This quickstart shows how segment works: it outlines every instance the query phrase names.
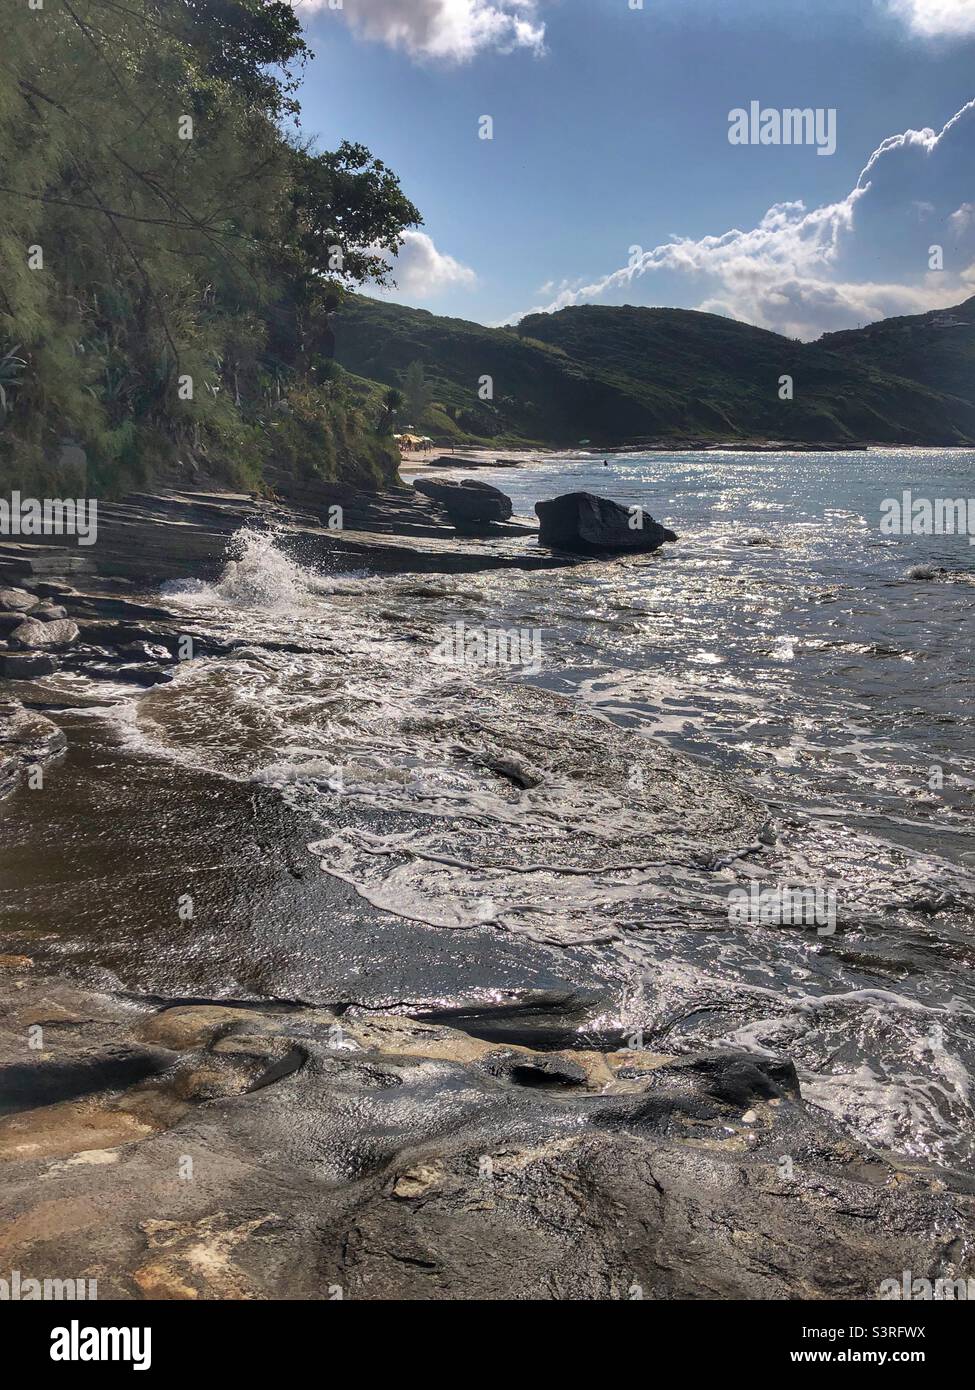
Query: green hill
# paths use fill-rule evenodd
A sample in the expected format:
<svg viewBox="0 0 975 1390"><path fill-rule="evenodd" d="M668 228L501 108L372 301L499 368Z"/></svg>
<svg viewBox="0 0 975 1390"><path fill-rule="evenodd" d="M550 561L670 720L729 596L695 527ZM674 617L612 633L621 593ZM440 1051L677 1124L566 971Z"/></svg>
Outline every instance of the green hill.
<svg viewBox="0 0 975 1390"><path fill-rule="evenodd" d="M409 363L421 360L441 411L432 412L425 427L431 432L472 438L566 444L585 439L607 445L644 439L778 439L796 441L962 444L975 442L975 398L963 395L964 359L951 374L922 370L907 354L885 360L856 344L880 326L817 343L805 344L724 317L683 310L585 305L526 318L515 328L494 329L360 296L348 296L335 319L338 360L352 372L397 387ZM951 339L946 328L938 340L950 358L952 340L970 355L975 337L969 322ZM779 400L779 379L786 374L794 379L794 400ZM478 400L478 385L484 375L493 378L494 401Z"/></svg>
<svg viewBox="0 0 975 1390"><path fill-rule="evenodd" d="M334 317L337 361L351 372L393 386L401 386L408 365L420 360L433 390L435 406L424 427L439 435L573 444L593 428L593 422L615 422L618 437L647 431L647 412L625 387L621 389L556 348L522 338L514 330L486 328L482 325L350 294ZM485 374L493 379L494 401L479 400L479 382ZM420 427L421 422L406 419L402 423Z"/></svg>
<svg viewBox="0 0 975 1390"><path fill-rule="evenodd" d="M910 378L935 391L948 393L975 404L975 296L953 308L919 315L886 319L860 330L827 334L820 341L820 346L832 352L855 359L859 364L884 373Z"/></svg>

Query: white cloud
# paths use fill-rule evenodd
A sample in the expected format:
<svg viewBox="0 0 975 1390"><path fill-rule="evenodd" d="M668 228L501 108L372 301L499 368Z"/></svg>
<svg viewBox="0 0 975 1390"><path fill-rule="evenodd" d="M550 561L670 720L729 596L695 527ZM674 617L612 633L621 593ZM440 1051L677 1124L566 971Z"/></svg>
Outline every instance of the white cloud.
<svg viewBox="0 0 975 1390"><path fill-rule="evenodd" d="M539 53L544 49L545 26L538 18L538 0L344 0L341 10L329 10L334 16L344 18L354 32L367 39L382 42L393 48L404 49L411 57L457 63L467 62L484 50L508 52L521 47ZM291 0L299 10L328 10L330 0Z"/></svg>
<svg viewBox="0 0 975 1390"><path fill-rule="evenodd" d="M685 302L697 292L696 306L803 339L896 314L920 313L970 295L975 256L975 224L970 204L960 202L959 191L970 188L975 138L975 105L973 101L949 121L942 132L909 130L885 140L871 156L854 189L840 201L810 211L801 201L773 205L752 230L733 230L696 240L678 237L648 250L633 246L625 266L581 285L564 285L550 302L525 312L553 312L570 305L601 299L624 303L633 285L649 275L652 282L666 281L668 297L650 302ZM929 272L929 247L943 240L938 229L943 226L955 239L946 271ZM919 202L929 215L919 220ZM524 312L506 320L515 323Z"/></svg>
<svg viewBox="0 0 975 1390"><path fill-rule="evenodd" d="M451 256L440 251L430 236L422 232L409 230L403 233L403 243L395 259L383 253L392 266L393 277L396 282L396 290L387 293L412 300L431 298L449 288L473 288L478 281L475 272Z"/></svg>
<svg viewBox="0 0 975 1390"><path fill-rule="evenodd" d="M888 0L888 7L893 13L906 20L912 32L924 37L963 37L975 34L975 3L971 0Z"/></svg>

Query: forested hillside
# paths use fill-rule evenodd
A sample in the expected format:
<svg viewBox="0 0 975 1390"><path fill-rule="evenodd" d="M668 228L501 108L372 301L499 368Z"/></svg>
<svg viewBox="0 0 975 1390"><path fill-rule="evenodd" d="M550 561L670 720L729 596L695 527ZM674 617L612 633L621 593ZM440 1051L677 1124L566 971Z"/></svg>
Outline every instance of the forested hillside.
<svg viewBox="0 0 975 1390"><path fill-rule="evenodd" d="M908 356L857 350L871 333L881 342L883 324L857 334L833 335L845 342L803 343L723 317L694 311L623 306L581 306L523 318L516 328L490 328L352 294L336 316L339 360L351 370L393 385L401 383L409 363L420 362L440 410L435 424L477 437L573 445L584 439L608 445L647 438L725 440L764 438L799 441L959 444L975 442L975 390L963 399L960 383L971 360L963 330L941 332L937 342L947 356L936 370L925 370L923 352ZM478 382L490 375L493 399L478 400ZM793 399L780 398L780 378L792 377ZM948 372L948 361L957 347L959 370Z"/></svg>
<svg viewBox="0 0 975 1390"><path fill-rule="evenodd" d="M820 346L876 370L913 379L936 391L950 393L975 405L975 300L975 296L957 306L920 315L896 317L874 323L862 329L826 334L820 341Z"/></svg>
<svg viewBox="0 0 975 1390"><path fill-rule="evenodd" d="M380 390L337 369L330 317L341 287L388 275L382 249L395 250L403 229L420 221L394 175L357 143L320 153L300 138L295 89L303 65L311 58L292 5L274 0L47 0L41 9L5 3L0 54L0 473L6 486L81 487L111 492L160 477L191 481L212 477L258 486L268 464L371 484L394 475L396 455Z"/></svg>

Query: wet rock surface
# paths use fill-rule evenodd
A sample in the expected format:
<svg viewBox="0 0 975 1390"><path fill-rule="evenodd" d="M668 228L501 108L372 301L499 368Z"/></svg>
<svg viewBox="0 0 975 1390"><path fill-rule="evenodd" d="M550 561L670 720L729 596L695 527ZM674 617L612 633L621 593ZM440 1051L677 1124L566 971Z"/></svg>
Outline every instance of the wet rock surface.
<svg viewBox="0 0 975 1390"><path fill-rule="evenodd" d="M316 876L287 809L271 795L133 759L105 781L110 752L82 721L65 718L70 754L58 767L56 808L23 791L4 823L0 1013L0 1258L19 1270L98 1280L99 1298L391 1299L868 1298L905 1268L928 1279L962 1277L975 1255L975 1198L965 1176L898 1160L858 1143L804 1097L789 1054L758 1055L724 1047L668 1053L665 1038L640 1046L604 1025L617 1014L616 981L599 975L593 956L489 932L440 933L373 911L342 884ZM194 920L181 921L173 894L178 886L194 898ZM20 722L36 741L51 722ZM30 865L40 856L46 866L43 885Z"/></svg>
<svg viewBox="0 0 975 1390"><path fill-rule="evenodd" d="M40 767L64 751L67 745L66 737L57 724L40 714L26 709L17 701L0 701L0 800L18 786L25 771L29 768Z"/></svg>
<svg viewBox="0 0 975 1390"><path fill-rule="evenodd" d="M257 660L311 651L308 631L208 631L190 612L142 601L131 582L62 569L21 574L32 607L5 610L17 626L43 602L67 609L80 639L55 655L57 677L18 677L19 704L0 707L0 796L8 789L0 837L0 1264L98 1280L100 1298L626 1299L631 1298L875 1298L883 1278L965 1276L973 1257L972 1187L963 1170L874 1149L824 1107L822 1055L843 1057L845 1018L817 1053L809 1036L840 1000L857 991L877 1038L888 977L838 975L834 961L873 970L876 942L854 951L842 933L813 953L736 930L728 921L729 855L780 874L767 806L719 774L647 740L638 757L620 730L545 690L481 682L475 704L432 686L422 719L399 729L410 755L433 728L478 794L466 826L428 799L419 842L412 810L390 780L368 804L345 801L309 824L269 788L125 748L122 730L78 712L123 701L142 684L147 729L182 730L195 709L220 722L179 664L185 637L196 655ZM802 986L819 975L831 985L823 1009L791 1004L772 969L793 949ZM355 650L355 700L337 717L330 755L367 694L371 646ZM23 767L57 758L55 795L43 799L23 786ZM416 902L445 908L438 927L387 910L416 887ZM721 963L746 950L749 979L768 999L719 978ZM315 646L332 681L346 654ZM44 653L8 649L0 660L33 662ZM395 673L382 663L374 689L388 692ZM631 917L605 911L622 889ZM591 949L615 936L620 958ZM892 1120L884 1142L905 1143ZM225 678L240 692L241 664Z"/></svg>
<svg viewBox="0 0 975 1390"><path fill-rule="evenodd" d="M63 583L25 579L33 591L19 590L34 606L19 612L0 613L0 679L18 683L10 688L18 694L22 683L38 681L57 672L76 672L94 680L148 687L171 680L178 661L227 651L231 647L198 630L172 609L127 596L128 580L80 577L80 588ZM32 693L31 702L38 708L71 706L65 689L42 686ZM81 704L89 702L79 693Z"/></svg>
<svg viewBox="0 0 975 1390"><path fill-rule="evenodd" d="M905 1267L924 1277L958 1277L972 1254L973 1196L920 1168L907 1171L852 1145L798 1097L779 1066L729 1055L675 1059L637 1052L554 1054L496 1045L443 1025L351 1009L248 1007L217 1000L155 1007L19 972L0 1013L0 1076L8 1102L0 1123L0 1256L11 1267L97 1280L99 1298L525 1299L866 1298ZM44 1045L30 1052L24 1042L32 1028ZM730 1092L713 1083L734 1076Z"/></svg>
<svg viewBox="0 0 975 1390"><path fill-rule="evenodd" d="M377 571L459 573L496 569L535 569L567 564L535 546L535 527L494 520L489 537L461 537L440 508L411 487L399 486L375 493L281 478L282 495L272 501L243 493L180 490L135 494L99 505L97 559L41 537L35 544L0 542L0 582L28 596L19 600L26 616L41 596L37 581L48 585L56 602L62 602L58 586L94 573L148 586L191 576L211 581L222 571L229 539L243 527L274 530L291 553L304 564L356 563ZM486 501L495 490L467 489ZM506 508L491 501L492 514L499 515ZM0 612L14 608L0 600ZM453 465L474 466L454 458ZM65 602L70 613L75 614L75 605Z"/></svg>
<svg viewBox="0 0 975 1390"><path fill-rule="evenodd" d="M486 928L447 935L374 909L347 884L320 874L304 822L273 791L126 753L117 736L80 714L52 710L69 742L49 798L22 789L0 820L0 949L30 957L49 971L66 970L84 984L106 983L138 995L289 999L314 1003L355 1001L376 1010L402 1010L447 1020L460 1009L465 1031L545 1048L576 1044L614 1006L613 980L578 951L555 952ZM178 897L185 892L193 902L193 916L180 915ZM376 815L367 822L378 832L392 823Z"/></svg>
<svg viewBox="0 0 975 1390"><path fill-rule="evenodd" d="M57 660L48 653L34 652L14 652L0 654L0 675L6 679L23 680L34 679L51 674L57 670Z"/></svg>

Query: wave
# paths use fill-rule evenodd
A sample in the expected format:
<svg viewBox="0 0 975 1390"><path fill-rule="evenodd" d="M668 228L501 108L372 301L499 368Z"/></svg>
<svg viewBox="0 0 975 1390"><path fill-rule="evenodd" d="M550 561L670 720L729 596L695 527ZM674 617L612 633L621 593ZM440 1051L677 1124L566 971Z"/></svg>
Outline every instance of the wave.
<svg viewBox="0 0 975 1390"><path fill-rule="evenodd" d="M791 705L798 664L854 657L848 637L831 649L799 648L794 627L754 634L768 673L761 681L741 677L739 652L726 640L716 662L695 663L717 590L703 583L679 626L655 587L636 589L632 571L426 578L322 575L303 569L282 552L273 533L241 534L218 583L169 595L197 623L247 644L228 656L187 663L174 682L147 691L124 714L129 739L160 755L277 789L307 824L307 844L324 870L380 910L451 933L501 931L552 947L594 953L621 991L620 1028L644 1032L650 1046L678 1051L724 1043L794 1055L806 1094L868 1140L948 1163L975 1157L969 1075L975 1064L975 1004L969 979L975 881L969 865L947 863L930 845L908 845L861 828L868 809L835 779L821 796L823 755L879 785L891 769L890 795L902 809L911 784L894 729L880 762L867 709L843 704L824 738L825 705ZM523 623L527 614L546 616L553 645L538 678L495 665L441 665L432 658L444 629L457 621ZM750 882L828 884L838 899L836 935L729 921L729 892ZM660 630L682 638L681 658L635 668L634 644L659 615ZM561 693L547 687L582 658L581 631L595 631L592 668ZM788 723L789 745L771 740L778 721ZM685 755L690 730L706 760ZM895 828L890 814L872 822L878 832Z"/></svg>

